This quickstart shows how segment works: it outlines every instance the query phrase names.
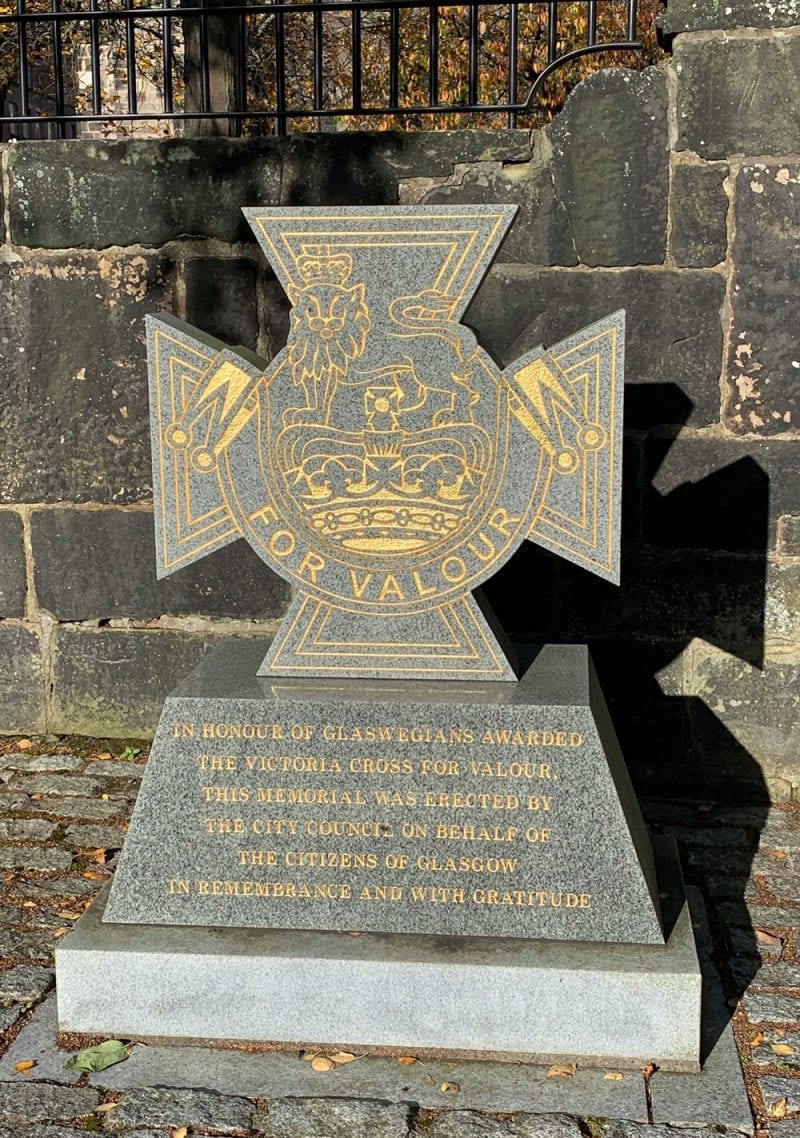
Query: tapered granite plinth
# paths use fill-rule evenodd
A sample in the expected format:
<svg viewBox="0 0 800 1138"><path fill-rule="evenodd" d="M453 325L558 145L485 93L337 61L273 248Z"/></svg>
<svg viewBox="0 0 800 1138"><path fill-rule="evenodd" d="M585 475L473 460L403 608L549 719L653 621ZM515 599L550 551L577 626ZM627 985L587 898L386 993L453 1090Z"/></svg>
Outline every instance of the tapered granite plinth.
<svg viewBox="0 0 800 1138"><path fill-rule="evenodd" d="M100 897L56 949L59 1031L143 1040L169 1039L215 1043L268 1042L289 1045L333 1045L420 1054L425 1051L546 1062L568 1060L588 1064L639 1067L654 1061L662 1070L699 1070L701 977L673 846L659 856L659 884L669 895L668 933L665 945L607 945L511 939L435 937L277 930L186 928L112 924L103 920L105 894Z"/></svg>
<svg viewBox="0 0 800 1138"><path fill-rule="evenodd" d="M579 645L541 647L518 684L266 679L255 677L260 644L219 649L167 698L103 919L123 923L528 938L609 943L664 944L650 844L588 652Z"/></svg>

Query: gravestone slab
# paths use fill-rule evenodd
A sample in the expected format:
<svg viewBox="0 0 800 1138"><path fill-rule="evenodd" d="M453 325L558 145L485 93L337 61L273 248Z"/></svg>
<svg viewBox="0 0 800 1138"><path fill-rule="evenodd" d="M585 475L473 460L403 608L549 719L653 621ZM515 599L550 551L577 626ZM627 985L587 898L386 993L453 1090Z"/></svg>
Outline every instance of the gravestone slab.
<svg viewBox="0 0 800 1138"><path fill-rule="evenodd" d="M351 689L344 683L257 679L258 644L221 647L167 700L103 919L131 923L396 932L663 944L653 863L644 827L585 647L548 646L540 650L521 683L439 685L378 681Z"/></svg>

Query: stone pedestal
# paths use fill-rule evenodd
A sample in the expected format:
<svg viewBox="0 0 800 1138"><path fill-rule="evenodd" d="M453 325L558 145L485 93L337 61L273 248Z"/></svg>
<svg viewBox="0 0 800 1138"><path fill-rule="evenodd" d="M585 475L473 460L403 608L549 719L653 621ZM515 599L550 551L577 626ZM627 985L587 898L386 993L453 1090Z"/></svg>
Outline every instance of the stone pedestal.
<svg viewBox="0 0 800 1138"><path fill-rule="evenodd" d="M102 896L56 950L60 1031L146 1040L225 1042L270 1041L296 1047L326 1045L402 1054L432 1052L544 1062L559 1060L639 1068L654 1060L662 1070L699 1070L700 974L685 900L664 946L613 945L493 938L461 938L275 930L156 927L106 923Z"/></svg>
<svg viewBox="0 0 800 1138"><path fill-rule="evenodd" d="M442 683L267 680L254 677L261 645L220 650L167 699L114 883L56 950L60 1030L134 1037L347 1045L635 1065L652 1061L672 1070L698 1067L700 976L675 850L651 848L587 652L577 645L541 648L520 683Z"/></svg>

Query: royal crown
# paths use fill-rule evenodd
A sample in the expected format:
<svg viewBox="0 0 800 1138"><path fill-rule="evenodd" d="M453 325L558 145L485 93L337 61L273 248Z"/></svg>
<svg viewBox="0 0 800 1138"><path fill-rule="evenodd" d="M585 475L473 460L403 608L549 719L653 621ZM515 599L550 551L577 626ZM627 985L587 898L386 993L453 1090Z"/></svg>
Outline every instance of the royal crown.
<svg viewBox="0 0 800 1138"><path fill-rule="evenodd" d="M343 253L332 253L328 245L303 245L296 261L298 272L305 286L323 284L342 285L346 282L352 271L352 257Z"/></svg>

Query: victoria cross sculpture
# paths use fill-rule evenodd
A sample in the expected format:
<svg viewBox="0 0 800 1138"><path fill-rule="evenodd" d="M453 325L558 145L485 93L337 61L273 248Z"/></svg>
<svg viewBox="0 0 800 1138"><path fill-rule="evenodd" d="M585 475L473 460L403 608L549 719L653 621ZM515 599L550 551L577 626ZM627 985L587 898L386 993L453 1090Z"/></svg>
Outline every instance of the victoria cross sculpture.
<svg viewBox="0 0 800 1138"><path fill-rule="evenodd" d="M288 343L269 363L225 345L169 316L151 318L148 327L158 571L164 577L242 536L271 568L295 586L294 600L258 674L462 679L515 679L515 671L478 589L528 539L611 581L618 578L624 313L615 313L546 350L540 346L501 369L461 320L513 219L515 207L493 206L281 209L251 208L244 212L291 305Z"/></svg>

